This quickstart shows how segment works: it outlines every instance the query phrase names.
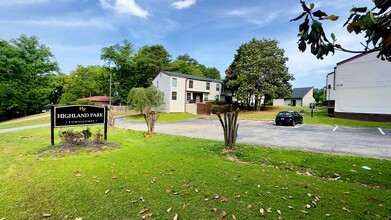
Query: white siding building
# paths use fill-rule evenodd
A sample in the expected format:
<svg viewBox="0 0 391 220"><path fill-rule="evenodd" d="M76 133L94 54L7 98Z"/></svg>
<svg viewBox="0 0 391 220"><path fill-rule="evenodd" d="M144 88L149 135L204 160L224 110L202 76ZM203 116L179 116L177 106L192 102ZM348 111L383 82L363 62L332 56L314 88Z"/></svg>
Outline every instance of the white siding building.
<svg viewBox="0 0 391 220"><path fill-rule="evenodd" d="M292 94L292 96L288 97L283 97L278 99L274 99L273 102L273 106L309 106L311 102L312 103L315 103L315 100L313 96L313 87L305 87L303 88L294 88Z"/></svg>
<svg viewBox="0 0 391 220"><path fill-rule="evenodd" d="M337 64L333 73L327 75L327 98L329 103L335 102L334 111L336 117L344 118L370 120L375 121L391 121L391 62L383 61L376 57L378 52L372 52L358 55L338 63ZM329 106L331 109L333 106Z"/></svg>
<svg viewBox="0 0 391 220"><path fill-rule="evenodd" d="M219 101L221 97L222 81L218 80L195 76L185 74L163 71L157 75L153 81L153 84L156 88L164 93L164 105L155 110L165 112L187 112L197 114L197 103L202 103L208 101Z"/></svg>

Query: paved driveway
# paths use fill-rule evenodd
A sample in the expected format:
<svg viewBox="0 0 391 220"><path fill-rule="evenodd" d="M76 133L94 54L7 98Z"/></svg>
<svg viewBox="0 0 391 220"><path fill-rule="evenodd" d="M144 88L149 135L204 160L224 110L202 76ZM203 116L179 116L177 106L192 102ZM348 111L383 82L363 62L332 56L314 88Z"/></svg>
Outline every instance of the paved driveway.
<svg viewBox="0 0 391 220"><path fill-rule="evenodd" d="M340 127L304 124L293 127L289 126L277 126L270 122L266 122L246 120L239 120L239 128L237 141L243 143L304 150L311 151L317 151L329 153L358 155L371 157L391 159L391 129L363 128ZM217 140L223 140L223 135L222 128L218 119L197 119L185 121L168 123L156 123L155 132ZM126 121L121 118L116 118L116 127L128 128L136 130L147 131L146 124L141 122L132 122Z"/></svg>

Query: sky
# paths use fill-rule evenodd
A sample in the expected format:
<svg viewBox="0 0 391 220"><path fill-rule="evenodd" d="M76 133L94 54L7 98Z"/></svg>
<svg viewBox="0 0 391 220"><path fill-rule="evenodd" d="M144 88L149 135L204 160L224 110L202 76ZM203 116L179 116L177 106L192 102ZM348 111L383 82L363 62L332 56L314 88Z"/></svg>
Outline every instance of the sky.
<svg viewBox="0 0 391 220"><path fill-rule="evenodd" d="M291 19L297 17L302 11L299 0L275 0L271 1L261 0L0 0L0 39L9 40L17 38L23 34L29 36L37 36L40 42L50 48L58 63L62 73L68 74L79 65L106 65L100 58L101 49L121 42L126 39L133 44L135 51L145 45L163 45L171 55L173 60L179 55L187 54L208 67L216 67L220 72L221 76L225 77L225 71L232 62L238 48L252 39L275 39L279 41L279 47L285 49L285 55L290 60L286 63L289 71L296 78L291 83L293 87L309 87L322 88L325 84L326 75L332 71L337 63L355 55L347 53L339 52L322 60L318 60L308 51L302 53L297 48L297 41L298 27L301 22L290 22ZM349 34L343 26L353 6L369 6L372 1L368 0L319 0L314 2L315 8L341 17L336 22L324 21L323 26L328 34L334 33L339 44L346 48L354 50L362 50L363 46L359 43L364 41L360 35Z"/></svg>

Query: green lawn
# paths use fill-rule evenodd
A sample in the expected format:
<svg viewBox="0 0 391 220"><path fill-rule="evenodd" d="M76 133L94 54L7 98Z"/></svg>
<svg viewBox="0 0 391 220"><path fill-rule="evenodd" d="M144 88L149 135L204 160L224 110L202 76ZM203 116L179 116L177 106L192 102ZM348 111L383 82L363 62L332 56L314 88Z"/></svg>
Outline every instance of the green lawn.
<svg viewBox="0 0 391 220"><path fill-rule="evenodd" d="M261 120L274 121L275 118L278 112L284 110L295 110L299 112L304 118L304 123L311 124L321 124L334 126L338 125L339 126L368 127L375 128L391 128L391 122L373 122L354 120L343 119L330 117L326 116L327 107L318 107L314 110L313 117L311 117L311 110L307 107L294 107L288 106L284 107L278 106L272 107L274 106L267 106L265 110L259 111L243 111L239 114L239 118L242 119Z"/></svg>
<svg viewBox="0 0 391 220"><path fill-rule="evenodd" d="M10 120L2 122L0 122L0 129L10 128L15 127L31 125L35 124L50 123L50 113L40 113L42 114L38 114L25 117L17 119Z"/></svg>
<svg viewBox="0 0 391 220"><path fill-rule="evenodd" d="M187 120L200 118L200 116L188 113L160 113L157 123L162 122L173 122ZM124 119L132 121L137 121L144 122L144 116L139 114L138 115L134 115L128 116Z"/></svg>
<svg viewBox="0 0 391 220"><path fill-rule="evenodd" d="M172 219L177 214L180 219L220 219L227 213L226 219L233 219L233 215L238 219L261 219L260 208L264 209L266 219L276 219L280 216L284 219L327 219L329 214L331 219L386 219L390 217L391 195L391 161L347 156L334 156L323 154L242 145L228 155L235 156L239 161L227 160L228 153L222 153L222 142L159 134L155 134L152 138L145 138L145 133L119 129L109 130L109 140L121 144L120 148L103 152L91 152L69 153L64 155L54 152L38 153L50 144L50 132L48 127L30 130L0 134L0 218L13 219L43 219L43 213L51 215L45 219L136 219L152 214L151 219ZM361 166L369 166L372 170L365 170ZM143 209L149 209L145 213L139 214ZM313 176L300 174L308 172ZM339 176L340 180L333 180Z"/></svg>

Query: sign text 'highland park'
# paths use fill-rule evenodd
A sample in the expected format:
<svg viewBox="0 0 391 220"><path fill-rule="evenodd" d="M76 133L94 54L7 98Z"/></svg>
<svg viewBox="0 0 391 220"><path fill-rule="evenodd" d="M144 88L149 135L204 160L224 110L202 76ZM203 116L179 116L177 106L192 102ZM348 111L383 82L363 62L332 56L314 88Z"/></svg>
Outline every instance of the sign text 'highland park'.
<svg viewBox="0 0 391 220"><path fill-rule="evenodd" d="M54 127L71 126L87 124L104 124L106 120L106 114L105 107L91 106L83 105L85 106L72 106L54 107Z"/></svg>

